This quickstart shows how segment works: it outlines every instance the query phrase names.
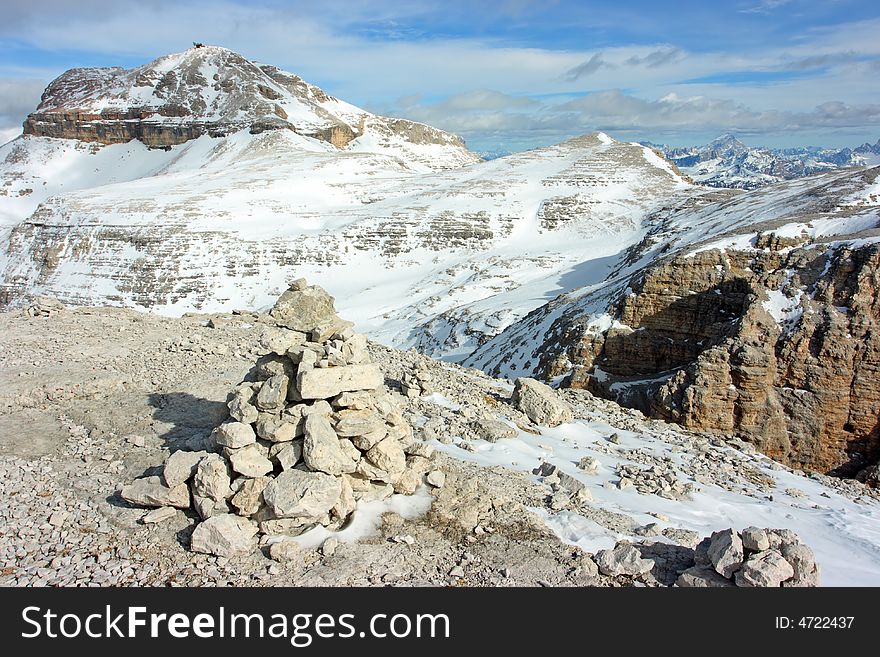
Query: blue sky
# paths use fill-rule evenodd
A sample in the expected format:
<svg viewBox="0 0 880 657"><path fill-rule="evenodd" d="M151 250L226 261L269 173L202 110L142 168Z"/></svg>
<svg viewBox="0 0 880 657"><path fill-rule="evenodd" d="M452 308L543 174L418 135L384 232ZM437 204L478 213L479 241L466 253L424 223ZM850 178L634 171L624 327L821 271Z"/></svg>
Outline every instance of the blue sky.
<svg viewBox="0 0 880 657"><path fill-rule="evenodd" d="M36 104L46 82L72 66L135 66L167 53L185 49L195 40L229 47L251 58L289 69L340 98L377 112L421 120L463 135L473 149L515 150L548 144L600 128L619 138L682 144L702 143L724 131L733 131L747 143L780 146L816 144L840 146L878 140L880 129L880 4L861 0L603 1L501 0L496 2L339 0L287 2L276 0L140 0L136 2L101 0L44 0L38 4L1 0L0 15L0 132L11 132Z"/></svg>

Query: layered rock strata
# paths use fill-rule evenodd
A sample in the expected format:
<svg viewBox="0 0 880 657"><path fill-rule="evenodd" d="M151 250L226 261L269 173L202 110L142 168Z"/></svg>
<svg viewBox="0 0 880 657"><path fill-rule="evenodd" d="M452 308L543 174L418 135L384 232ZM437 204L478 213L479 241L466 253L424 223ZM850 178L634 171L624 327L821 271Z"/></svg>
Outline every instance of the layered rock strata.
<svg viewBox="0 0 880 657"><path fill-rule="evenodd" d="M548 354L543 363L545 376L560 375L568 363L574 363L565 386L587 389L644 412L691 428L732 434L751 442L772 458L796 467L851 477L880 458L880 308L876 297L880 280L880 248L876 244L819 248L772 235L759 235L759 250L709 250L676 257L647 270L616 306L617 323L601 334L573 325L560 342L567 345L563 357Z"/></svg>

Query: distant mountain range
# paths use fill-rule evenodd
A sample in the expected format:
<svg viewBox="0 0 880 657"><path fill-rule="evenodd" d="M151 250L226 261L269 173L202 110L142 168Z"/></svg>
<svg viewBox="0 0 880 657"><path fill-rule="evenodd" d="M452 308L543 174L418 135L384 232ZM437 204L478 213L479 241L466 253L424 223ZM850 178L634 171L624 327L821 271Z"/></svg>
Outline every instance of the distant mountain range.
<svg viewBox="0 0 880 657"><path fill-rule="evenodd" d="M778 149L746 146L733 135L728 133L703 146L673 148L668 146L646 142L641 143L662 152L666 158L697 183L713 187L754 189L771 183L798 178L825 171L854 166L875 166L880 164L880 139L874 144L866 143L855 148L832 149L817 147Z"/></svg>

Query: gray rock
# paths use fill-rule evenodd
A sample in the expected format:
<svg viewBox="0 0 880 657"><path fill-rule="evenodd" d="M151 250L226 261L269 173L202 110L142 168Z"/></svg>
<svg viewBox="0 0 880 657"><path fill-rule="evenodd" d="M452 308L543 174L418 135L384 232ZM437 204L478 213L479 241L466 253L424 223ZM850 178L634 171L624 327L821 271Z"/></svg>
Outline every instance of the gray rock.
<svg viewBox="0 0 880 657"><path fill-rule="evenodd" d="M734 583L721 575L712 568L694 566L681 573L676 582L675 585L679 587L694 588L728 587L733 587Z"/></svg>
<svg viewBox="0 0 880 657"><path fill-rule="evenodd" d="M302 547L296 542L292 540L283 540L271 544L269 548L269 556L274 560L280 562L287 562L299 560L303 557L303 553Z"/></svg>
<svg viewBox="0 0 880 657"><path fill-rule="evenodd" d="M341 486L340 496L336 503L331 510L332 515L339 519L345 519L355 510L356 504L352 487L350 483L351 477L346 474L339 478Z"/></svg>
<svg viewBox="0 0 880 657"><path fill-rule="evenodd" d="M269 459L264 456L260 447L254 443L240 449L235 450L230 454L229 459L230 464L233 470L246 477L261 477L273 471L273 466Z"/></svg>
<svg viewBox="0 0 880 657"><path fill-rule="evenodd" d="M230 501L238 510L241 515L249 516L255 514L259 509L262 504L262 492L272 479L268 477L261 476L259 477L245 480Z"/></svg>
<svg viewBox="0 0 880 657"><path fill-rule="evenodd" d="M329 512L339 500L342 488L340 480L333 476L318 472L307 472L295 469L284 471L268 484L263 493L264 500L277 518L317 518Z"/></svg>
<svg viewBox="0 0 880 657"><path fill-rule="evenodd" d="M552 427L573 420L573 412L570 406L550 387L532 378L518 378L515 382L515 386L511 400L514 406L523 412L533 423Z"/></svg>
<svg viewBox="0 0 880 657"><path fill-rule="evenodd" d="M302 418L295 418L289 415L284 415L280 416L269 413L261 413L255 424L256 433L259 438L275 443L292 441L299 436L303 435L304 429L304 422Z"/></svg>
<svg viewBox="0 0 880 657"><path fill-rule="evenodd" d="M210 454L198 463L192 484L193 495L210 499L216 501L222 501L227 499L232 495L230 471L226 460L217 454Z"/></svg>
<svg viewBox="0 0 880 657"><path fill-rule="evenodd" d="M313 342L319 343L323 343L327 341L335 335L340 334L352 329L354 325L352 322L335 317L323 321L312 329L309 335L309 339Z"/></svg>
<svg viewBox="0 0 880 657"><path fill-rule="evenodd" d="M267 355L258 359L254 368L254 376L261 382L273 376L282 374L292 378L295 374L295 369L293 364L289 358L273 355Z"/></svg>
<svg viewBox="0 0 880 657"><path fill-rule="evenodd" d="M372 408L373 404L373 395L368 392L343 392L331 401L335 408L349 408L353 410L366 410Z"/></svg>
<svg viewBox="0 0 880 657"><path fill-rule="evenodd" d="M494 443L501 439L514 438L517 436L517 430L505 423L499 420L490 418L479 418L472 423L473 428L478 437L488 442Z"/></svg>
<svg viewBox="0 0 880 657"><path fill-rule="evenodd" d="M302 404L300 407L300 412L303 418L313 414L319 414L329 416L332 414L333 410L330 404L325 400L322 399L310 404Z"/></svg>
<svg viewBox="0 0 880 657"><path fill-rule="evenodd" d="M546 461L541 463L538 467L532 470L532 473L541 477L548 477L554 475L559 470L556 466Z"/></svg>
<svg viewBox="0 0 880 657"><path fill-rule="evenodd" d="M343 392L350 392L375 389L381 386L384 380L380 370L375 364L360 364L338 367L300 370L297 375L296 390L303 399L325 399L333 397Z"/></svg>
<svg viewBox="0 0 880 657"><path fill-rule="evenodd" d="M265 381L256 396L256 405L259 410L266 411L279 411L284 408L287 397L290 380L285 374L276 374Z"/></svg>
<svg viewBox="0 0 880 657"><path fill-rule="evenodd" d="M196 552L204 553L226 558L253 551L256 546L255 536L258 530L257 525L245 518L230 514L222 514L213 516L200 523L193 532L191 540L191 549Z"/></svg>
<svg viewBox="0 0 880 657"><path fill-rule="evenodd" d="M742 540L734 530L728 529L711 534L708 550L708 556L715 570L724 577L729 578L740 568L744 557L744 552Z"/></svg>
<svg viewBox="0 0 880 657"><path fill-rule="evenodd" d="M279 356L284 356L289 349L305 342L306 338L306 333L277 327L266 327L261 335L260 342L264 349Z"/></svg>
<svg viewBox="0 0 880 657"><path fill-rule="evenodd" d="M794 576L794 569L783 557L778 551L770 549L753 554L742 564L742 568L736 572L735 579L736 585L742 587L779 587L782 583Z"/></svg>
<svg viewBox="0 0 880 657"><path fill-rule="evenodd" d="M558 469L556 473L559 479L559 486L567 490L572 493L577 493L582 490L586 490L586 485L582 482L574 477Z"/></svg>
<svg viewBox="0 0 880 657"><path fill-rule="evenodd" d="M366 458L373 464L379 468L393 475L403 472L406 467L406 456L400 444L390 436L380 441L372 447L366 453Z"/></svg>
<svg viewBox="0 0 880 657"><path fill-rule="evenodd" d="M353 444L359 449L363 451L367 451L379 442L385 438L388 434L386 427L384 425L375 431L367 434L353 437L352 440Z"/></svg>
<svg viewBox="0 0 880 657"><path fill-rule="evenodd" d="M307 466L313 470L324 472L333 475L355 472L357 464L341 447L337 435L326 415L315 413L308 416L305 421L305 437L303 445L303 458Z"/></svg>
<svg viewBox="0 0 880 657"><path fill-rule="evenodd" d="M637 576L649 572L654 566L654 561L649 559L643 559L639 550L629 543L620 542L612 550L600 550L595 556L595 561L600 572L605 575L612 576L624 575L629 576Z"/></svg>
<svg viewBox="0 0 880 657"><path fill-rule="evenodd" d="M233 394L231 399L227 404L231 417L237 421L247 424L250 424L256 421L258 417L258 410L255 405L256 394L251 386L247 384L239 387Z"/></svg>
<svg viewBox="0 0 880 657"><path fill-rule="evenodd" d="M386 471L381 469L365 458L361 458L357 463L355 473L368 480L390 483L395 480L397 475L393 475Z"/></svg>
<svg viewBox="0 0 880 657"><path fill-rule="evenodd" d="M317 286L307 286L299 284L302 279L293 283L290 288L281 295L270 312L275 321L280 325L296 331L309 332L318 326L328 321L338 319L334 306L334 299L324 290ZM292 285L299 285L296 290Z"/></svg>
<svg viewBox="0 0 880 657"><path fill-rule="evenodd" d="M662 530L662 535L668 538L676 544L694 549L699 545L702 540L700 534L696 531L672 527L667 527ZM705 566L708 564L711 566L706 553L704 551L705 560L701 565ZM705 547L708 548L708 542Z"/></svg>
<svg viewBox="0 0 880 657"><path fill-rule="evenodd" d="M393 484L395 493L410 495L414 493L418 488L422 481L422 475L407 467L392 483Z"/></svg>
<svg viewBox="0 0 880 657"><path fill-rule="evenodd" d="M782 546L782 556L792 567L794 574L791 579L783 582L783 586L790 587L819 587L819 568L812 550L806 545L799 543L794 544L788 543Z"/></svg>
<svg viewBox="0 0 880 657"><path fill-rule="evenodd" d="M205 451L190 451L180 450L170 455L165 463L163 471L163 477L167 486L173 488L190 480L194 474L198 463L203 458L209 454Z"/></svg>
<svg viewBox="0 0 880 657"><path fill-rule="evenodd" d="M217 427L214 432L214 438L217 445L237 449L256 442L256 435L252 427L248 424L240 422L226 422Z"/></svg>
<svg viewBox="0 0 880 657"><path fill-rule="evenodd" d="M711 543L711 537L705 537L701 539L697 538L697 543L694 549L694 556L695 566L702 567L714 568L714 567L708 553L709 547Z"/></svg>
<svg viewBox="0 0 880 657"><path fill-rule="evenodd" d="M741 535L743 546L746 550L755 551L757 552L766 550L770 548L770 541L766 531L762 529L752 526L742 530Z"/></svg>
<svg viewBox="0 0 880 657"><path fill-rule="evenodd" d="M376 412L369 410L358 410L349 409L339 411L338 416L338 420L335 429L338 436L345 437L349 437L362 436L375 433L385 429L385 422Z"/></svg>
<svg viewBox="0 0 880 657"><path fill-rule="evenodd" d="M785 528L780 529L771 529L766 531L771 544L770 547L773 549L780 549L787 544L797 544L801 543L799 535L792 530Z"/></svg>
<svg viewBox="0 0 880 657"><path fill-rule="evenodd" d="M292 468L301 461L302 457L303 445L302 441L297 440L289 443L279 444L280 448L273 455L270 451L271 457L275 458L283 470L287 470Z"/></svg>
<svg viewBox="0 0 880 657"><path fill-rule="evenodd" d="M211 517L217 515L229 513L230 509L228 503L224 500L214 500L208 497L193 495L193 507L203 520Z"/></svg>
<svg viewBox="0 0 880 657"><path fill-rule="evenodd" d="M140 506L151 507L160 507L169 506L184 509L190 506L189 490L185 483L180 484L172 488L165 485L161 477L157 476L151 476L138 479L122 488L119 495L126 501Z"/></svg>
<svg viewBox="0 0 880 657"><path fill-rule="evenodd" d="M147 512L141 519L142 524L157 524L170 519L177 514L177 510L172 507L159 507Z"/></svg>

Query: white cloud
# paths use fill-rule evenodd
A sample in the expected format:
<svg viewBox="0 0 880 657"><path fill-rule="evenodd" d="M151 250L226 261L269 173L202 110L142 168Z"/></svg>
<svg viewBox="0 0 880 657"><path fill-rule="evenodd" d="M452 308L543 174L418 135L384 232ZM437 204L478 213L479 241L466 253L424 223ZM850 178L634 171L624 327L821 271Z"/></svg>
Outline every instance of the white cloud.
<svg viewBox="0 0 880 657"><path fill-rule="evenodd" d="M23 118L37 106L45 84L42 80L7 78L0 78L0 129L20 128Z"/></svg>

